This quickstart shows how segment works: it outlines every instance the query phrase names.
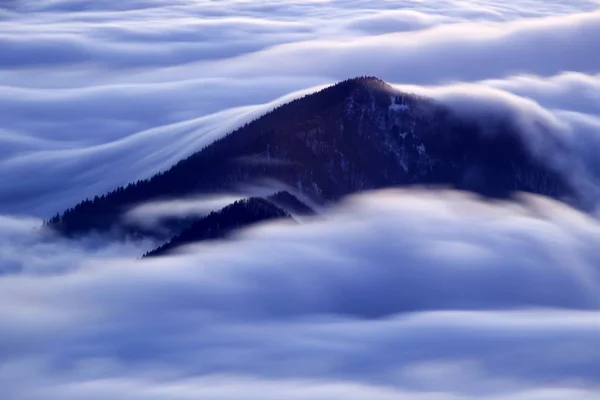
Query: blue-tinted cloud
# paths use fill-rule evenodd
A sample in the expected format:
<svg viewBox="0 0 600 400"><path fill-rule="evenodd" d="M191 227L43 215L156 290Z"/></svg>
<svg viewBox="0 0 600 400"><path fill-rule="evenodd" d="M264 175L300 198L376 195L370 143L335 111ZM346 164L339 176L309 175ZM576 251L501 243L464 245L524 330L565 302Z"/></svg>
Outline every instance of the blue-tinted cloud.
<svg viewBox="0 0 600 400"><path fill-rule="evenodd" d="M186 254L146 261L134 260L155 243L111 243L95 238L69 243L40 230L40 219L3 216L0 220L0 384L3 398L35 400L161 399L271 399L562 400L599 398L600 280L600 227L595 219L553 202L530 197L522 203L487 204L457 193L387 192L360 197L302 225L270 224L242 233L236 241L187 248ZM0 211L46 217L81 200L164 169L242 123L297 95L283 95L358 75L377 75L391 82L430 95L463 112L502 113L521 125L535 155L566 174L593 196L597 189L600 113L598 106L600 17L597 1L524 0L511 2L438 0L433 2L340 0L328 1L134 1L49 0L4 2L1 12L0 45L6 54L0 65ZM549 145L557 138L568 145L566 154Z"/></svg>
<svg viewBox="0 0 600 400"><path fill-rule="evenodd" d="M463 399L571 398L599 395L596 380L600 357L597 348L600 314L599 225L596 221L565 206L536 197L524 197L521 203L483 203L464 194L448 192L389 191L360 196L316 219L300 225L273 223L244 232L234 241L191 247L184 254L145 261L124 259L131 248L117 247L96 254L84 244L68 244L48 238L45 253L40 244L12 242L12 249L25 264L31 260L30 248L45 256L46 264L0 277L0 348L5 366L0 373L0 381L8 398L89 400L101 397L154 399L191 398L257 398L324 399L358 390L350 398L422 398ZM23 227L16 222L2 230L14 238L24 235ZM81 257L79 249L87 249L87 257Z"/></svg>

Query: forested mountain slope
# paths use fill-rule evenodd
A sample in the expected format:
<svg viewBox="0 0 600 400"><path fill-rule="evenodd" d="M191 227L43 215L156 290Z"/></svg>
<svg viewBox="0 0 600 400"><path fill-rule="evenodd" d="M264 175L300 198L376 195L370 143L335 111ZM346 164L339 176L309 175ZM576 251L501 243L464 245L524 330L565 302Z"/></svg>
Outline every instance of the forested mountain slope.
<svg viewBox="0 0 600 400"><path fill-rule="evenodd" d="M512 121L490 121L488 126L482 127L480 122L455 115L447 108L430 99L400 92L377 78L364 77L345 81L282 106L235 131L178 163L166 171L81 203L48 221L48 225L65 235L74 236L91 232L121 231L126 233L133 228L123 225L122 215L132 207L148 201L235 190L239 185L248 184L267 178L294 188L316 202L332 201L350 193L389 186L419 184L443 184L492 196L504 196L513 191L526 191L557 197L570 194L570 189L558 174L541 164L529 154ZM489 135L490 130L501 134Z"/></svg>

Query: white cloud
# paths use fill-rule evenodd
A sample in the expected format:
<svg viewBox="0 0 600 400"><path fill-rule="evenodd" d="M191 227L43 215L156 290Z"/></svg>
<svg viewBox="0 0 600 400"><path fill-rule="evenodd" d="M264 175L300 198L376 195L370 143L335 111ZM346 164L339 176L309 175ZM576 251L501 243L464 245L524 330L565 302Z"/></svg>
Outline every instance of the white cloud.
<svg viewBox="0 0 600 400"><path fill-rule="evenodd" d="M214 211L218 210L238 200L245 198L242 194L232 194L218 196L204 196L192 198L158 201L145 203L127 212L125 218L128 222L144 226L155 226L162 220L173 217L202 216Z"/></svg>
<svg viewBox="0 0 600 400"><path fill-rule="evenodd" d="M567 398L575 394L592 398L597 394L596 377L600 355L596 350L600 319L599 222L553 201L525 195L521 203L483 203L468 195L451 192L388 191L359 196L319 218L297 226L274 222L245 232L232 241L189 248L189 253L144 261L123 259L127 252L117 247L101 256L79 256L76 244L48 239L45 246L55 251L41 253L39 238L26 245L14 240L6 244L15 256L27 264L32 252L44 256L46 264L71 266L44 274L28 269L0 277L0 351L5 357L0 382L8 398L95 399L101 396L149 399L194 398L255 398L326 399L350 392L358 398L429 398L468 399ZM7 238L25 235L19 226L3 229Z"/></svg>

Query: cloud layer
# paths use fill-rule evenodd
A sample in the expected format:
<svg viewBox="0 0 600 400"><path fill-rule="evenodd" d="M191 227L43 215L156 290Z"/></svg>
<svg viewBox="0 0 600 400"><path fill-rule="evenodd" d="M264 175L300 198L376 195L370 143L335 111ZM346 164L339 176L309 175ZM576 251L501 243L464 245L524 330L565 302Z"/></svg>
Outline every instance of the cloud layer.
<svg viewBox="0 0 600 400"><path fill-rule="evenodd" d="M0 279L0 351L5 362L0 377L4 393L11 399L189 399L256 399L260 398L327 399L343 397L359 399L546 399L593 398L600 394L597 383L600 306L600 254L597 249L600 227L597 221L553 201L527 196L519 203L485 203L464 194L449 192L390 191L368 194L349 200L323 217L300 224L271 223L243 233L233 241L191 247L181 255L145 261L126 260L128 249L117 248L80 259L76 245L48 239L55 252L46 252L46 269L13 271ZM13 238L23 234L19 225L2 229ZM26 251L26 244L15 243L12 249Z"/></svg>
<svg viewBox="0 0 600 400"><path fill-rule="evenodd" d="M303 0L286 1L44 0L3 2L0 17L0 191L0 389L8 400L168 400L190 399L389 400L563 400L600 398L598 379L600 330L600 225L596 219L549 200L528 196L514 203L491 203L457 192L388 191L362 195L301 224L270 223L241 233L235 240L191 247L178 256L137 261L154 243L110 243L94 238L68 243L40 229L40 219L89 197L160 171L245 122L286 101L327 84L358 75L376 75L403 88L428 94L462 112L508 115L523 128L533 153L565 174L593 199L598 199L600 108L600 14L598 1L523 0L519 1ZM218 204L179 201L175 203L184 212L202 212ZM151 204L137 211L143 215L164 215L165 204Z"/></svg>

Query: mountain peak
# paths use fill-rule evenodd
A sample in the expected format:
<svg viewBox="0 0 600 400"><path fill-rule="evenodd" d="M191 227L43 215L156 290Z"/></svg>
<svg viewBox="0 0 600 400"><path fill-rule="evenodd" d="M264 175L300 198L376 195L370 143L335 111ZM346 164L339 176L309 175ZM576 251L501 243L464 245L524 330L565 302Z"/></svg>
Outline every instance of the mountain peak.
<svg viewBox="0 0 600 400"><path fill-rule="evenodd" d="M377 77L363 76L346 80L286 104L239 128L152 178L136 182L96 198L84 201L50 220L47 225L69 236L93 231L108 232L117 229L127 234L147 236L155 233L134 230L121 223L123 212L144 202L167 198L229 192L240 186L265 181L274 181L289 187L316 203L328 203L348 194L372 189L393 186L441 184L493 196L505 195L514 191L528 191L556 197L570 194L561 177L532 158L507 122L497 128L504 133L492 137L483 134L479 122L455 115L441 104L419 96L403 93ZM264 163L240 162L248 159L268 160Z"/></svg>
<svg viewBox="0 0 600 400"><path fill-rule="evenodd" d="M384 89L385 91L389 91L393 90L393 87L383 80L377 77L373 76L361 76L359 77L351 78L338 83L333 87L344 86L348 86L354 89L360 88L363 89Z"/></svg>

